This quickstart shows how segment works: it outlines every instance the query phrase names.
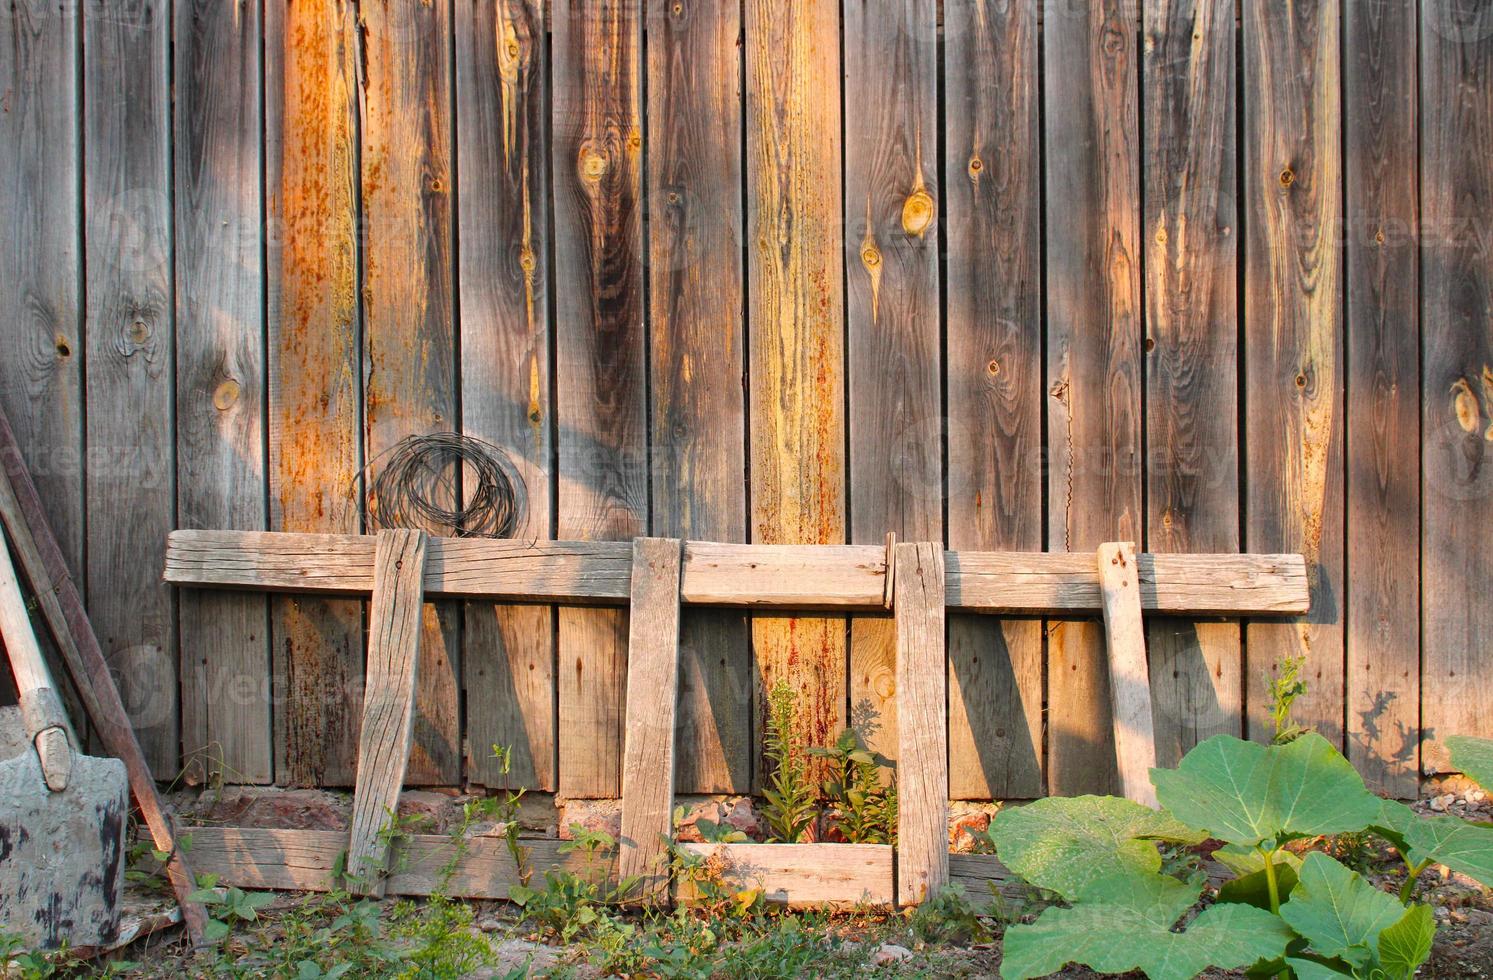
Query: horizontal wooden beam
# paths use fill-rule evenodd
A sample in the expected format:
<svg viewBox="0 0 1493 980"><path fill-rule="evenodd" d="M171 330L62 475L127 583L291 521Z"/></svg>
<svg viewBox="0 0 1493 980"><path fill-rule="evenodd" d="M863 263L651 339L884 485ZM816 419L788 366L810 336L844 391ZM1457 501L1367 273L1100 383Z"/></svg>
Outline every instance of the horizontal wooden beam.
<svg viewBox="0 0 1493 980"><path fill-rule="evenodd" d="M220 884L248 889L326 892L335 887L334 872L347 848L347 834L333 831L200 827L189 830L194 871L217 875ZM476 899L507 899L509 888L522 880L505 840L494 837L469 838L459 844L446 835L412 835L394 840L385 888L389 895L428 895L438 891L449 896ZM523 839L530 880L542 883L545 870L562 869L584 876L615 877L615 862L602 859L593 864L581 852L559 853L560 840Z"/></svg>
<svg viewBox="0 0 1493 980"><path fill-rule="evenodd" d="M950 885L961 890L972 907L981 912L1008 913L1019 912L1034 892L1022 879L1003 865L996 856L985 854L949 854Z"/></svg>
<svg viewBox="0 0 1493 980"><path fill-rule="evenodd" d="M680 845L685 852L703 857L716 884L730 892L761 887L767 902L795 907L831 904L890 905L893 901L893 848L889 845L851 844L687 844ZM701 898L697 885L687 877L675 878L675 900L687 902Z"/></svg>
<svg viewBox="0 0 1493 980"><path fill-rule="evenodd" d="M687 541L680 597L685 605L885 613L886 550L883 546L743 545ZM530 542L432 537L424 576L426 596L583 605L626 605L631 577L630 542ZM169 536L164 579L179 586L304 593L366 595L372 591L374 536L180 530ZM1305 562L1300 555L1138 555L1142 606L1147 613L1203 616L1286 615L1307 612L1309 603ZM1023 615L1100 614L1100 589L1092 554L1004 552L950 552L946 554L948 608L962 612Z"/></svg>

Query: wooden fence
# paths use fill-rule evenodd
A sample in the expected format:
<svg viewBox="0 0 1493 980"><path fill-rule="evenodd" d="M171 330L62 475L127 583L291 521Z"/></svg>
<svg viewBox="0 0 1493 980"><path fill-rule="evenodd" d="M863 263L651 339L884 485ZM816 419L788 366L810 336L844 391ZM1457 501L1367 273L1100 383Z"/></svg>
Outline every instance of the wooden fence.
<svg viewBox="0 0 1493 980"><path fill-rule="evenodd" d="M1487 693L1493 499L1493 8L1473 0L1203 0L437 0L18 0L0 14L0 294L5 300L0 390L158 774L218 768L229 782L349 785L358 737L365 611L356 600L172 592L159 582L167 531L182 527L359 532L371 508L359 472L407 434L458 429L506 447L527 481L527 537L880 543L887 532L961 549L1082 551L1121 538L1154 552L1301 551L1313 568L1313 613L1299 622L1152 621L1148 638L1162 763L1212 733L1268 734L1268 678L1283 657L1305 656L1299 718L1340 742L1376 787L1403 795L1444 764L1441 735L1493 733ZM511 607L447 600L426 606L411 783L529 786L580 797L618 794L627 624L622 610ZM959 799L1113 790L1108 693L1096 623L949 617L950 792ZM760 691L780 677L798 686L805 732L822 741L852 719L881 747L897 745L891 622L686 611L677 780L682 792L750 789ZM515 747L510 773L490 754L494 743Z"/></svg>

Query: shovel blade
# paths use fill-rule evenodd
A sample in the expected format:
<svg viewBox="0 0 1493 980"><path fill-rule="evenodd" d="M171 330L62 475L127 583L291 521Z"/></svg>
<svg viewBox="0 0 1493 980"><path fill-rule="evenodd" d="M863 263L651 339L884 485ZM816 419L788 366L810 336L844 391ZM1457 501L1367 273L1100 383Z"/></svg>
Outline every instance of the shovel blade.
<svg viewBox="0 0 1493 980"><path fill-rule="evenodd" d="M0 931L19 936L28 948L53 949L65 942L72 947L111 945L118 935L123 883L129 784L121 761L74 755L71 779L64 792L50 792L34 750L0 761Z"/></svg>

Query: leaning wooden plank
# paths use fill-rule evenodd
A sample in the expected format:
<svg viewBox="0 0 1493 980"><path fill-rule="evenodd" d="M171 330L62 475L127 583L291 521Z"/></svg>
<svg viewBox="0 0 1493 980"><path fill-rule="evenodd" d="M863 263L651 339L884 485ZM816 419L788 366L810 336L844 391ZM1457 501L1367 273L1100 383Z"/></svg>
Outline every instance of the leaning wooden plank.
<svg viewBox="0 0 1493 980"><path fill-rule="evenodd" d="M848 844L686 844L680 845L686 854L700 857L713 885L733 891L761 888L766 902L794 907L816 905L891 905L893 901L893 848L888 845ZM698 884L685 875L675 885L675 899L686 902L702 898Z"/></svg>
<svg viewBox="0 0 1493 980"><path fill-rule="evenodd" d="M1422 768L1425 773L1446 772L1450 764L1443 739L1451 734L1493 737L1493 712L1488 711L1488 637L1493 634L1493 604L1486 600L1485 584L1493 580L1493 552L1486 531L1493 523L1493 336L1488 313L1493 306L1493 271L1489 262L1487 235L1493 224L1493 173L1487 165L1493 133L1493 7L1475 4L1448 5L1421 4L1423 169L1421 183L1424 229L1431 230L1419 245L1423 259L1422 465L1424 524L1421 532L1423 645L1422 708Z"/></svg>
<svg viewBox="0 0 1493 980"><path fill-rule="evenodd" d="M90 591L88 610L117 677L146 757L163 777L175 777L179 767L179 692L175 616L170 590L139 570L157 563L165 535L175 524L175 453L172 404L174 345L170 171L170 15L159 3L125 12L93 3L83 8L82 110L85 238L86 353L86 498L88 502L85 582L100 586Z"/></svg>
<svg viewBox="0 0 1493 980"><path fill-rule="evenodd" d="M7 417L0 409L0 517L23 572L92 723L107 752L125 763L133 796L149 830L156 849L169 855L166 868L192 939L200 940L207 916L201 905L186 901L197 885L176 842L171 822L164 811L150 767L139 744L105 658L59 546L48 525L39 494L28 473Z"/></svg>
<svg viewBox="0 0 1493 980"><path fill-rule="evenodd" d="M453 269L453 191L450 3L360 3L364 72L361 107L361 184L364 221L371 231L363 240L363 286L364 422L367 456L378 469L377 457L409 436L452 431L458 414ZM416 694L417 725L407 777L412 784L448 786L461 783L460 679L460 605L448 602L426 606L423 612L424 641ZM432 534L452 534L452 528L408 514L393 522L385 510L383 526L418 526ZM456 486L426 489L437 506L456 507ZM370 520L378 520L383 504L364 486Z"/></svg>
<svg viewBox="0 0 1493 980"><path fill-rule="evenodd" d="M1138 537L1142 530L1142 345L1138 56L1140 50L1135 4L1129 0L1095 0L1082 4L1047 3L1043 31L1045 56L1046 224L1048 470L1048 549L1083 553L1089 560L1101 541ZM1070 620L1049 624L1048 784L1054 794L1105 793L1115 786L1101 633L1096 623Z"/></svg>
<svg viewBox="0 0 1493 980"><path fill-rule="evenodd" d="M669 876L668 841L670 837L675 773L675 726L679 687L680 599L681 543L678 539L639 538L633 542L633 579L630 608L622 794L620 877L638 879L638 889L629 896L649 903L667 899Z"/></svg>
<svg viewBox="0 0 1493 980"><path fill-rule="evenodd" d="M498 900L506 899L511 886L542 878L550 870L564 870L589 881L606 882L614 877L615 861L607 857L593 861L578 851L560 853L562 841L551 839L521 839L522 868L516 864L506 840L499 837L477 837L455 841L447 835L412 835L392 843L385 893L389 895L430 895L438 892L451 897ZM191 829L194 863L203 873L219 875L220 884L249 889L324 892L343 886L335 875L347 845L345 834L333 831L200 827Z"/></svg>
<svg viewBox="0 0 1493 980"><path fill-rule="evenodd" d="M553 537L551 369L549 322L549 182L546 133L548 65L544 0L458 0L456 7L456 132L460 199L458 208L461 429L504 450L524 484L525 503L514 536L525 541ZM466 605L463 626L463 678L466 695L467 782L492 788L555 790L555 682L553 609L473 600ZM508 766L493 756L494 745L510 749ZM462 486L470 506L474 489L469 480Z"/></svg>
<svg viewBox="0 0 1493 980"><path fill-rule="evenodd" d="M909 543L895 545L894 600L896 641L896 681L900 721L897 755L898 767L897 894L900 905L918 904L938 893L948 881L948 745L946 720L945 569L942 547L933 543Z"/></svg>
<svg viewBox="0 0 1493 980"><path fill-rule="evenodd" d="M261 186L261 48L259 3L225 4L209 0L177 0L175 57L178 82L175 121L177 338L176 363L177 525L186 527L264 529L267 509L264 454L265 394L263 226ZM219 779L231 783L267 783L273 780L270 649L265 596L184 593L178 600L182 657L182 742L188 781Z"/></svg>
<svg viewBox="0 0 1493 980"><path fill-rule="evenodd" d="M280 531L357 532L361 524L361 502L355 489L362 456L358 249L360 223L357 168L358 38L355 6L347 0L265 4L266 166L266 216L282 233L267 240L270 528ZM275 699L276 782L312 786L348 786L353 781L363 666L361 603L277 596L270 602Z"/></svg>
<svg viewBox="0 0 1493 980"><path fill-rule="evenodd" d="M1143 60L1145 190L1146 314L1147 549L1157 552L1231 552L1239 549L1237 237L1235 0L1146 0ZM1243 734L1241 629L1237 622L1200 622L1190 619L1156 619L1147 624L1155 707L1158 763L1172 767L1198 742L1217 733Z"/></svg>
<svg viewBox="0 0 1493 980"><path fill-rule="evenodd" d="M1346 698L1348 756L1373 791L1411 800L1418 795L1421 716L1421 568L1432 557L1410 560L1420 549L1421 480L1420 313L1420 115L1417 13L1415 4L1355 4L1344 4L1344 146L1347 160L1345 212L1360 216L1346 242L1347 429L1345 435L1347 513ZM1464 730L1427 718L1425 729L1445 734ZM1453 642L1445 639L1437 647L1425 646L1425 659L1433 660ZM1426 241L1428 259L1440 241L1439 236ZM1440 88L1438 102L1457 87ZM1460 616L1469 610L1466 601L1458 603ZM1451 321L1442 310L1438 323Z"/></svg>
<svg viewBox="0 0 1493 980"><path fill-rule="evenodd" d="M1113 742L1121 791L1126 798L1152 807L1158 806L1148 772L1157 765L1151 693L1134 545L1130 543L1105 543L1098 548L1096 556L1102 595L1107 670L1112 701Z"/></svg>
<svg viewBox="0 0 1493 980"><path fill-rule="evenodd" d="M382 896L388 856L388 831L394 819L411 752L422 643L429 639L424 629L422 581L427 537L419 530L397 529L379 533L374 589L370 610L366 687L360 739L347 868L355 892Z"/></svg>
<svg viewBox="0 0 1493 980"><path fill-rule="evenodd" d="M846 531L843 262L843 230L838 191L841 186L840 5L836 0L749 0L745 3L747 195L755 214L747 254L751 540L762 543L843 544ZM798 737L807 745L828 745L845 723L845 622L841 620L759 617L753 624L759 730L767 693L777 681L787 681L798 694Z"/></svg>
<svg viewBox="0 0 1493 980"><path fill-rule="evenodd" d="M648 186L649 216L653 533L729 541L746 541L744 344L742 64L740 3L693 3L687 12L671 3L647 3ZM751 728L751 657L749 624L739 611L692 610L682 618L677 786L682 793L742 793L750 790Z"/></svg>
<svg viewBox="0 0 1493 980"><path fill-rule="evenodd" d="M1344 521L1342 267L1341 203L1342 188L1339 26L1341 4L1330 0L1261 0L1243 5L1245 183L1241 193L1246 226L1244 296L1247 321L1245 342L1246 546L1256 549L1302 551L1309 569L1313 606L1310 616L1283 623L1252 623L1247 626L1246 698L1249 736L1268 740L1272 734L1268 680L1286 658L1303 657L1306 693L1294 703L1295 720L1340 743L1343 733Z"/></svg>
<svg viewBox="0 0 1493 980"><path fill-rule="evenodd" d="M1142 609L1147 612L1196 615L1289 614L1305 612L1310 604L1306 569L1301 555L1141 555L1137 556ZM1092 555L1056 553L1045 554L952 552L948 556L950 609L1041 613L1062 610L1099 612L1100 594Z"/></svg>
<svg viewBox="0 0 1493 980"><path fill-rule="evenodd" d="M1000 4L944 3L945 226L947 239L947 541L953 550L1042 550L1043 470L1033 463L1042 449L1042 379L1041 158L1037 0L1013 0ZM1043 633L1041 620L952 616L949 622L950 796L955 799L1030 799L1043 795Z"/></svg>
<svg viewBox="0 0 1493 980"><path fill-rule="evenodd" d="M642 174L643 150L641 95L642 4L635 2L596 3L592 0L555 0L550 15L552 35L554 236L557 331L558 536L576 539L628 539L646 532L648 513L647 437ZM620 782L627 629L625 612L561 609L559 616L559 790L570 797L616 797Z"/></svg>

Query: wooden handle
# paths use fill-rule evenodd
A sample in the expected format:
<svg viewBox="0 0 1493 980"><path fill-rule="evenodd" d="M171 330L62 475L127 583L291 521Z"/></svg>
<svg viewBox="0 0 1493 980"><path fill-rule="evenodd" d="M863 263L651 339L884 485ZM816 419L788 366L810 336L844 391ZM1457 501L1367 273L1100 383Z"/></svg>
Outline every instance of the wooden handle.
<svg viewBox="0 0 1493 980"><path fill-rule="evenodd" d="M0 540L0 635L3 639L18 692L23 722L29 739L36 748L47 784L54 791L65 789L71 772L70 728L31 625L8 548Z"/></svg>

